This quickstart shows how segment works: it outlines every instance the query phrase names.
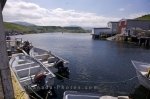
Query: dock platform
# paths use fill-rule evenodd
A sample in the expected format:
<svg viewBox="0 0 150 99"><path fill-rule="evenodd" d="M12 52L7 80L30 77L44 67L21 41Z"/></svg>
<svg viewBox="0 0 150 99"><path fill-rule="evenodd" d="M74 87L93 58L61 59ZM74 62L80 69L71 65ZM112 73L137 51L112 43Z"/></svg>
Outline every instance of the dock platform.
<svg viewBox="0 0 150 99"><path fill-rule="evenodd" d="M29 99L29 97L25 90L24 90L17 79L16 75L11 71L11 75L13 87L15 99ZM4 99L3 88L2 90L1 78L0 80L0 99Z"/></svg>

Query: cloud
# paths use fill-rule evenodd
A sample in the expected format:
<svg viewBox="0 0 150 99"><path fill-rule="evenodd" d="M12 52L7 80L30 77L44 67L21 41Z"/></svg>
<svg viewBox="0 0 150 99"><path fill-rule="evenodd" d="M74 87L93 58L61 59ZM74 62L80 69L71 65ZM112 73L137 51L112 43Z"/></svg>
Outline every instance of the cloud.
<svg viewBox="0 0 150 99"><path fill-rule="evenodd" d="M120 8L119 11L125 11L125 8Z"/></svg>
<svg viewBox="0 0 150 99"><path fill-rule="evenodd" d="M23 21L31 23L38 25L42 25L59 26L67 26L71 25L86 26L98 27L99 26L106 26L108 21L117 21L121 18L109 17L107 17L95 14L95 13L84 12L73 10L65 10L61 8L51 9L49 9L43 8L36 4L28 2L26 2L30 0L8 0L4 9L3 13L4 17L4 21L10 21L8 22L15 21Z"/></svg>

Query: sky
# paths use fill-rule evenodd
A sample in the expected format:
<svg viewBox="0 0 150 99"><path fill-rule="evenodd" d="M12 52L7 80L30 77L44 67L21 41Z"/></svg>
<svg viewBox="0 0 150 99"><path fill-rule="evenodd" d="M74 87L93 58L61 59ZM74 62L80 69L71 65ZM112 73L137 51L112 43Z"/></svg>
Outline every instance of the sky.
<svg viewBox="0 0 150 99"><path fill-rule="evenodd" d="M118 21L125 18L128 19L132 19L146 14L150 14L150 0L7 0L6 6L5 7L3 11L3 15L4 21L10 22L19 21L27 22L32 23L36 25L47 26L73 26L92 27L105 27L107 26L107 22L112 21Z"/></svg>

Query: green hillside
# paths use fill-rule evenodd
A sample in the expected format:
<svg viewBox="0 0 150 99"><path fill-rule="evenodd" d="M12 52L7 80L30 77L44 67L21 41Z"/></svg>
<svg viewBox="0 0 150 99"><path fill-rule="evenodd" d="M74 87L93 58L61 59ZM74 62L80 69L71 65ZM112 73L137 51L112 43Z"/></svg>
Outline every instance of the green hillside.
<svg viewBox="0 0 150 99"><path fill-rule="evenodd" d="M63 29L64 31L74 33L72 32L78 33L82 33L87 32L89 31L85 31L83 28L79 27L63 27Z"/></svg>
<svg viewBox="0 0 150 99"><path fill-rule="evenodd" d="M139 17L135 19L142 20L150 20L150 14L146 14L148 15L144 15L140 17Z"/></svg>
<svg viewBox="0 0 150 99"><path fill-rule="evenodd" d="M6 22L4 22L4 26L6 31L11 31L24 32L28 32L32 30L31 28L24 26L12 23Z"/></svg>
<svg viewBox="0 0 150 99"><path fill-rule="evenodd" d="M62 32L75 33L84 33L89 32L85 30L80 27L68 27L54 26L34 26L32 27L33 31L34 31L38 33L52 32Z"/></svg>
<svg viewBox="0 0 150 99"><path fill-rule="evenodd" d="M85 30L80 27L68 27L54 26L25 26L13 23L8 22L4 22L5 30L6 32L14 34L15 33L21 33L25 34L30 33L43 33L58 32L62 32L77 33L84 33L89 32Z"/></svg>

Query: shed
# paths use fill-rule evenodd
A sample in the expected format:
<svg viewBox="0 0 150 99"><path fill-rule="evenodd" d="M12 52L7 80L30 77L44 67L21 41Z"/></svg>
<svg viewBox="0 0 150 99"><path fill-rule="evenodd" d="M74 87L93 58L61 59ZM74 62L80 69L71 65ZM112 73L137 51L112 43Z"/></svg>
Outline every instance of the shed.
<svg viewBox="0 0 150 99"><path fill-rule="evenodd" d="M134 35L134 34L133 30L134 31L137 29L146 30L150 30L150 20L144 20L130 19L123 19L119 21L119 31L118 32L122 34L124 34L128 36L130 35Z"/></svg>
<svg viewBox="0 0 150 99"><path fill-rule="evenodd" d="M112 33L110 28L105 27L103 28L93 28L92 30L92 34L98 35L103 34L111 34Z"/></svg>

